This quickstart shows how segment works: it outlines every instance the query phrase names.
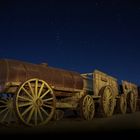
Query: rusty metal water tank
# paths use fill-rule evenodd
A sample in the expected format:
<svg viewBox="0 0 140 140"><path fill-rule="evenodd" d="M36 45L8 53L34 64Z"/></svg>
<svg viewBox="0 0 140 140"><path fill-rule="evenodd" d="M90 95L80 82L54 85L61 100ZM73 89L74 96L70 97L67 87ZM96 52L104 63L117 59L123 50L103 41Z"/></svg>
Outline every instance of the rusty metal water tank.
<svg viewBox="0 0 140 140"><path fill-rule="evenodd" d="M45 81L56 90L68 91L81 90L83 89L83 80L80 74L76 72L64 70L65 69L61 69L50 67L46 64L42 63L43 64L34 64L26 62L16 60L6 59L1 59L0 62L0 92L4 92L8 85L9 87L10 83L21 83L32 78L37 78L41 79Z"/></svg>

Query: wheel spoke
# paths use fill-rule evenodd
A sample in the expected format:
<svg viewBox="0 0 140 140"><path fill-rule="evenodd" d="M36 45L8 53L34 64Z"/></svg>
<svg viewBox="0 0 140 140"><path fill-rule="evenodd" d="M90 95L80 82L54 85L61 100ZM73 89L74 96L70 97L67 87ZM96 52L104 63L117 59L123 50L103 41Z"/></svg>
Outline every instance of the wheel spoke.
<svg viewBox="0 0 140 140"><path fill-rule="evenodd" d="M43 104L44 107L45 105L45 107L53 109L55 107L53 107L49 105Z"/></svg>
<svg viewBox="0 0 140 140"><path fill-rule="evenodd" d="M36 109L38 109L38 113L41 120L42 121L43 121L43 117L41 112L39 108Z"/></svg>
<svg viewBox="0 0 140 140"><path fill-rule="evenodd" d="M108 98L110 94L109 88L108 90L107 88L105 92L106 94L107 99Z"/></svg>
<svg viewBox="0 0 140 140"><path fill-rule="evenodd" d="M105 112L107 112L109 108L109 103L107 99L104 101L104 106Z"/></svg>
<svg viewBox="0 0 140 140"><path fill-rule="evenodd" d="M110 98L111 97L112 97L111 93L106 93L106 99L109 100Z"/></svg>
<svg viewBox="0 0 140 140"><path fill-rule="evenodd" d="M112 96L109 96L108 100L112 99Z"/></svg>
<svg viewBox="0 0 140 140"><path fill-rule="evenodd" d="M12 121L12 116L13 112L11 110L9 113L8 121L10 124L11 119Z"/></svg>
<svg viewBox="0 0 140 140"><path fill-rule="evenodd" d="M29 106L32 105L32 102L27 102L29 103L23 103L18 105L19 109L21 107Z"/></svg>
<svg viewBox="0 0 140 140"><path fill-rule="evenodd" d="M0 103L5 104L6 104L6 101L0 100Z"/></svg>
<svg viewBox="0 0 140 140"><path fill-rule="evenodd" d="M9 110L8 110L1 121L4 122L4 121L7 117L9 113Z"/></svg>
<svg viewBox="0 0 140 140"><path fill-rule="evenodd" d="M33 98L27 90L23 87L22 88L22 89L32 100Z"/></svg>
<svg viewBox="0 0 140 140"><path fill-rule="evenodd" d="M26 101L30 101L31 103L32 100L26 97L20 96L18 96L19 100Z"/></svg>
<svg viewBox="0 0 140 140"><path fill-rule="evenodd" d="M32 117L34 112L34 108L32 108L29 115L27 119L27 123L29 123Z"/></svg>
<svg viewBox="0 0 140 140"><path fill-rule="evenodd" d="M34 96L34 92L30 82L28 82L28 85L30 89L32 96Z"/></svg>
<svg viewBox="0 0 140 140"><path fill-rule="evenodd" d="M35 97L37 97L38 89L38 80L36 80L35 83Z"/></svg>
<svg viewBox="0 0 140 140"><path fill-rule="evenodd" d="M93 103L91 101L88 106L91 107Z"/></svg>
<svg viewBox="0 0 140 140"><path fill-rule="evenodd" d="M45 111L43 107L41 107L41 109L44 113L46 116L50 116L49 115L46 110Z"/></svg>
<svg viewBox="0 0 140 140"><path fill-rule="evenodd" d="M7 108L3 109L5 110L0 111L0 115L1 114L9 109Z"/></svg>
<svg viewBox="0 0 140 140"><path fill-rule="evenodd" d="M43 102L53 101L53 98L48 98L50 99L44 99Z"/></svg>
<svg viewBox="0 0 140 140"><path fill-rule="evenodd" d="M6 105L1 105L0 108L4 108L8 106Z"/></svg>
<svg viewBox="0 0 140 140"><path fill-rule="evenodd" d="M29 107L25 109L25 110L21 115L23 116L27 114L33 107L34 106L29 106Z"/></svg>
<svg viewBox="0 0 140 140"><path fill-rule="evenodd" d="M39 98L41 94L45 84L43 82L42 84L39 91L38 96Z"/></svg>
<svg viewBox="0 0 140 140"><path fill-rule="evenodd" d="M37 108L35 108L35 125L36 127L38 122L37 115Z"/></svg>
<svg viewBox="0 0 140 140"><path fill-rule="evenodd" d="M104 106L104 109L107 114L109 108L107 104L107 102Z"/></svg>
<svg viewBox="0 0 140 140"><path fill-rule="evenodd" d="M41 97L42 100L50 91L49 88Z"/></svg>

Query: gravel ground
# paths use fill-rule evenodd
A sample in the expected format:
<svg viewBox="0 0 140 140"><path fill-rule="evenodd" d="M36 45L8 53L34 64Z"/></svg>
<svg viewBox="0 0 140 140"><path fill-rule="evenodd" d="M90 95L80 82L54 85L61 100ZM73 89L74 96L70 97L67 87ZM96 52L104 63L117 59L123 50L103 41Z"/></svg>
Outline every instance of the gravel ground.
<svg viewBox="0 0 140 140"><path fill-rule="evenodd" d="M135 112L137 113L122 115L116 114L109 118L94 118L94 120L90 121L84 121L79 118L70 117L64 118L61 120L53 122L50 122L47 126L40 128L30 128L22 126L18 126L15 124L9 127L1 125L0 130L0 135L5 134L3 135L10 134L14 135L23 134L21 135L30 134L34 135L39 134L49 134L53 136L53 134L95 134L99 135L100 134L123 134L127 133L128 134L136 133L140 133L140 112Z"/></svg>

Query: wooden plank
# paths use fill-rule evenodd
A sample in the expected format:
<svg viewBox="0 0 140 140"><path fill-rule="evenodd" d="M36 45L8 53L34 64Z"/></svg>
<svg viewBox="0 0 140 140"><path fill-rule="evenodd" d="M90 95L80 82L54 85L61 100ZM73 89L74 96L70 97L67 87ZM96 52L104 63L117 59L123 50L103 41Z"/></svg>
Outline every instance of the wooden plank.
<svg viewBox="0 0 140 140"><path fill-rule="evenodd" d="M123 92L126 94L132 91L134 91L137 95L138 93L138 86L136 84L126 81L122 81Z"/></svg>
<svg viewBox="0 0 140 140"><path fill-rule="evenodd" d="M105 73L98 70L95 70L93 74L93 85L94 95L97 96L98 96L101 89L102 88L109 85L110 86L111 86L114 91L115 96L117 96L119 94L118 87L117 79Z"/></svg>

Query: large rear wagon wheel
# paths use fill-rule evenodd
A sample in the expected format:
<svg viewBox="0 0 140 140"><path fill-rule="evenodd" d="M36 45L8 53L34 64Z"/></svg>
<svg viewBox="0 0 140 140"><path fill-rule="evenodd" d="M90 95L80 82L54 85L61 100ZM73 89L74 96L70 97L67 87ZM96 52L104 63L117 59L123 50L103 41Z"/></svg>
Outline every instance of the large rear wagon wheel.
<svg viewBox="0 0 140 140"><path fill-rule="evenodd" d="M5 94L1 94L0 97L0 123L4 125L8 125L8 126L14 123L17 123L16 115L15 114L13 104L13 96L12 94L8 94L4 93Z"/></svg>
<svg viewBox="0 0 140 140"><path fill-rule="evenodd" d="M54 94L52 89L45 81L37 79L31 79L22 84L19 89L16 96L15 101L15 106L17 114L20 120L25 124L32 127L37 126L41 126L47 124L52 118L54 114L55 110L55 106L56 102Z"/></svg>
<svg viewBox="0 0 140 140"><path fill-rule="evenodd" d="M110 86L106 86L102 88L100 92L101 98L101 112L103 117L109 117L113 115L115 104L114 100L114 96L113 93L114 95L112 88Z"/></svg>

